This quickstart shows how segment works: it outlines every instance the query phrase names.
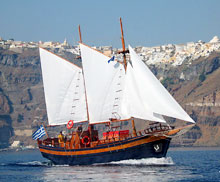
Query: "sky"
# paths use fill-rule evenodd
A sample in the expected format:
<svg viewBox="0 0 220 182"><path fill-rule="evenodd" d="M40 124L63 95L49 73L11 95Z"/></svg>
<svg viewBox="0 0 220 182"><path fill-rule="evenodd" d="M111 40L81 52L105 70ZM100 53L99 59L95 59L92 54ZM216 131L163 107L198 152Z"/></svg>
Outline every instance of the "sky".
<svg viewBox="0 0 220 182"><path fill-rule="evenodd" d="M7 39L13 38L22 41L46 41L63 42L65 37L70 44L76 45L79 40L78 31L78 26L80 23L83 42L91 46L100 46L108 45L121 48L121 36L119 18L122 17L125 41L126 45L137 46L155 46L167 44L177 44L191 42L195 42L201 40L207 42L211 40L216 35L220 38L220 0L61 0L0 0L0 37Z"/></svg>

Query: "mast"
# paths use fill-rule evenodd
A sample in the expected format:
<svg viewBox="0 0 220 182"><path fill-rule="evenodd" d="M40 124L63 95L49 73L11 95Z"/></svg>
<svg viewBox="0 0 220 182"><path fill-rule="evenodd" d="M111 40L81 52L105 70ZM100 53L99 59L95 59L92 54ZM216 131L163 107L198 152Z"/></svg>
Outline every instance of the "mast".
<svg viewBox="0 0 220 182"><path fill-rule="evenodd" d="M83 81L84 82L85 94L86 105L87 113L88 123L90 119L89 116L88 105L87 96L86 89L85 80L83 66L82 67ZM88 124L88 128L90 137L91 142L92 140L92 125ZM78 27L79 33L79 35L80 41L78 42L82 43L82 39L80 25Z"/></svg>
<svg viewBox="0 0 220 182"><path fill-rule="evenodd" d="M85 91L85 96L86 104L87 116L89 122L89 117L88 106L87 95L86 91L85 80L84 76L83 67L82 68L83 80ZM79 43L82 43L82 39L80 25L78 26L79 36L80 40Z"/></svg>
<svg viewBox="0 0 220 182"><path fill-rule="evenodd" d="M81 31L80 26L79 24L78 28L80 41L78 42L82 43Z"/></svg>
<svg viewBox="0 0 220 182"><path fill-rule="evenodd" d="M123 31L122 20L120 16L120 20L121 34L122 47L122 51L118 52L119 54L121 53L123 54L123 58L125 71L127 70L127 64L126 57L126 53L129 53L129 51L125 49L124 32L123 34ZM131 119L132 124L132 128L133 132L132 133L135 138L137 136L135 124L133 116Z"/></svg>

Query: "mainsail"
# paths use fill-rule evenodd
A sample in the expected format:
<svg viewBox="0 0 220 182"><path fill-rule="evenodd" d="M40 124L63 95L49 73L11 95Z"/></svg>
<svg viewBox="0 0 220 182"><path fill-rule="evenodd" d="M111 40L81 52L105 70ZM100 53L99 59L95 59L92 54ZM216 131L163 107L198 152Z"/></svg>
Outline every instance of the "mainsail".
<svg viewBox="0 0 220 182"><path fill-rule="evenodd" d="M66 60L42 48L39 48L40 52L40 57L42 70L45 98L49 125L59 125L66 124L70 120L74 120L74 124L75 123L88 120L87 115L85 96L84 82L81 68Z"/></svg>
<svg viewBox="0 0 220 182"><path fill-rule="evenodd" d="M127 74L129 77L129 81L133 83L133 88L131 85L130 89L135 89L135 93L139 96L132 100L134 103L139 102L136 106L142 107L146 109L147 112L148 108L149 110L156 114L163 115L171 117L190 122L195 123L193 120L182 108L169 93L163 86L160 82L154 75L147 66L148 65L144 64L140 58L130 46L129 45L130 59L131 57L132 68L129 64Z"/></svg>
<svg viewBox="0 0 220 182"><path fill-rule="evenodd" d="M94 49L83 44L80 44L80 48L82 60L83 69L86 88L87 98L88 104L89 120L90 124L106 122L111 120L111 118L123 120L121 119L128 119L128 116L124 115L120 112L120 106L122 90L124 80L125 72L123 65L115 61L107 62L110 58L101 53Z"/></svg>

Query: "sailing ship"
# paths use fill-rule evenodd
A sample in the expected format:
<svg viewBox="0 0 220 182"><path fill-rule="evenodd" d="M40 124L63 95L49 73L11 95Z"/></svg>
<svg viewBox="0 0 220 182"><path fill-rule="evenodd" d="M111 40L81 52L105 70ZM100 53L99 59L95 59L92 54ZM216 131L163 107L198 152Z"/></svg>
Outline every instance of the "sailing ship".
<svg viewBox="0 0 220 182"><path fill-rule="evenodd" d="M63 142L58 142L58 138L49 136L43 140L38 140L38 146L42 156L50 160L55 164L81 165L85 165L132 159L138 159L154 157L158 158L165 157L172 137L187 131L194 125L194 121L182 108L163 86L129 44L127 51L125 48L121 18L120 18L122 37L122 42L123 50L119 53L123 53L123 62L107 56L82 42L80 32L80 42L79 44L82 62L82 68L67 60L62 58L43 48L39 48L45 97L48 120L49 125L68 125L69 133ZM182 127L178 128L171 127L164 118L164 116L175 118L192 123ZM137 132L135 125L139 119L151 122L149 126ZM116 123L122 123L126 121L131 123L132 127L128 130L123 130L116 126L110 127ZM101 132L95 127L100 124L106 124L106 130ZM127 61L126 56L129 52L130 60ZM73 126L78 125L78 127Z"/></svg>

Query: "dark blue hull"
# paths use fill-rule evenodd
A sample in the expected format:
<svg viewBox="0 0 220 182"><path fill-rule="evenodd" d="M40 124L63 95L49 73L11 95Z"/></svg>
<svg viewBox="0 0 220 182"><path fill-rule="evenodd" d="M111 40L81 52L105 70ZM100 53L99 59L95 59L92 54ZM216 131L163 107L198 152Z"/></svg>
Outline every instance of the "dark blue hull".
<svg viewBox="0 0 220 182"><path fill-rule="evenodd" d="M104 163L123 160L133 159L152 158L152 157L157 158L165 157L170 143L171 138L165 138L167 139L162 139L150 142L135 146L117 150L110 150L106 152L101 152L83 155L59 155L51 154L51 152L45 152L41 151L42 155L46 158L50 160L55 164L64 165L62 164L75 165L87 165L97 163ZM51 151L55 150L58 151L65 151L65 149L53 149L53 147L50 148L46 147ZM45 147L39 146L40 149ZM83 151L83 149L80 150Z"/></svg>

